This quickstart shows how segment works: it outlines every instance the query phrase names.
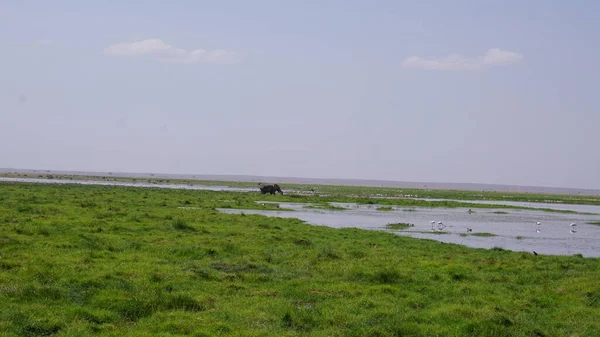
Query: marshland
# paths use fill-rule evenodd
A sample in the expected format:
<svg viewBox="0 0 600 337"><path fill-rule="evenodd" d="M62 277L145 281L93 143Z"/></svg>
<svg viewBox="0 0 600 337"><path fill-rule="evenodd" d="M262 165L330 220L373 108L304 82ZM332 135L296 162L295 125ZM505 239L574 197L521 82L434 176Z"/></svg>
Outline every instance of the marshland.
<svg viewBox="0 0 600 337"><path fill-rule="evenodd" d="M600 262L584 241L598 235L600 215L592 208L578 209L573 196L511 195L507 198L488 193L324 186L303 187L282 185L285 195L261 195L256 184L228 182L215 185L250 188L243 191L101 185L2 181L0 185L0 317L0 331L7 336L148 336L420 336L425 335L448 336L592 336L600 330L597 319L600 303ZM546 248L514 249L507 241L533 245L543 239L563 246L563 239L583 242L581 252L575 243L567 253ZM483 199L535 202L551 200L575 208L561 209L463 201ZM504 239L506 243L478 249L470 242ZM594 205L596 198L577 196L583 205ZM432 231L431 221L443 221L445 228ZM577 221L577 233L570 233L569 223ZM454 201L421 199L448 197Z"/></svg>

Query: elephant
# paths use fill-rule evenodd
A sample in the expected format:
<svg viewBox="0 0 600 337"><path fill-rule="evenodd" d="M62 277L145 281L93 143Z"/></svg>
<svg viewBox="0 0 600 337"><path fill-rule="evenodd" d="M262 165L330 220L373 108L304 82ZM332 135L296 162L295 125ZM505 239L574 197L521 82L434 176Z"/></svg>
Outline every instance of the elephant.
<svg viewBox="0 0 600 337"><path fill-rule="evenodd" d="M281 193L282 196L283 194L283 193L279 185L277 184L258 184L261 186L260 189L261 193L264 194L268 193L273 194L274 194L277 192Z"/></svg>

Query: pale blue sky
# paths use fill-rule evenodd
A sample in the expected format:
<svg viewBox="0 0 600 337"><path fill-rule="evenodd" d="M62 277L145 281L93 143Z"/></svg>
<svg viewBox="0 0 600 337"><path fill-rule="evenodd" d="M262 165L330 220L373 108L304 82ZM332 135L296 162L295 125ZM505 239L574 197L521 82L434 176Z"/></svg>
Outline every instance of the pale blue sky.
<svg viewBox="0 0 600 337"><path fill-rule="evenodd" d="M600 188L599 126L600 2L594 1L174 1L34 1L0 0L0 167L203 174L241 174L337 178L363 178L410 181L464 182Z"/></svg>

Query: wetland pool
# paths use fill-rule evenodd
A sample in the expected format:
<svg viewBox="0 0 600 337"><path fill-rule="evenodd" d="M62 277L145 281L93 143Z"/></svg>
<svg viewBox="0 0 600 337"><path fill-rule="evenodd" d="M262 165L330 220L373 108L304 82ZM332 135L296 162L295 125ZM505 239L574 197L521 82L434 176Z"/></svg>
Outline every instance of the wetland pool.
<svg viewBox="0 0 600 337"><path fill-rule="evenodd" d="M344 210L334 210L314 208L305 208L311 204L299 203L278 203L281 208L291 209L294 211L234 209L217 209L221 212L235 214L258 214L268 216L300 219L311 225L320 225L338 228L355 228L386 231L401 235L463 245L470 247L488 249L497 247L513 251L537 252L538 254L555 255L571 255L580 254L585 257L600 257L600 226L585 223L598 220L600 216L577 214L551 213L542 211L507 209L478 209L470 215L465 208L451 208L393 207L391 211L377 211L378 205L360 205L345 203L331 203L331 205L347 208ZM386 225L392 223L409 223L415 225L402 230L387 229ZM441 221L445 227L438 229L437 221ZM570 223L577 223L576 227L571 227ZM433 231L431 221L436 223ZM467 227L473 231L467 232ZM542 225L537 225L538 220Z"/></svg>
<svg viewBox="0 0 600 337"><path fill-rule="evenodd" d="M569 204L554 202L550 203L532 202L502 201L504 200L469 200L447 199L421 198L415 198L416 200L435 201L451 201L476 204L486 204L501 205L522 207L535 208L549 208L559 210L565 210L583 213L595 213L600 214L600 206L595 205L575 204Z"/></svg>
<svg viewBox="0 0 600 337"><path fill-rule="evenodd" d="M476 208L472 214L467 213L467 208L433 208L393 206L391 211L378 211L377 208L385 205L360 205L348 203L330 203L330 205L344 208L346 210L334 210L314 208L305 208L311 204L293 203L278 203L281 208L293 209L295 211L218 209L226 213L260 214L269 216L298 218L312 225L323 225L337 228L350 227L373 230L383 230L402 235L486 249L497 247L509 250L530 252L535 251L540 254L559 255L569 255L580 254L586 257L600 257L600 226L585 223L600 220L600 206L551 203L533 203L489 200L479 201L455 200L461 202L497 204L589 212L597 215L555 213L531 210ZM0 181L39 183L74 184L201 190L244 192L257 192L257 188L248 188L221 186L209 186L193 184L159 184L155 183L57 179L15 178L0 177ZM401 222L411 223L415 226L402 230L393 230L386 228L387 224ZM432 231L431 221L442 221L445 226L441 231ZM490 233L495 236L477 236L483 233ZM577 223L577 227L571 228L569 223ZM467 228L471 228L473 232L467 232ZM442 199L424 199L433 201ZM539 221L541 226L535 225Z"/></svg>

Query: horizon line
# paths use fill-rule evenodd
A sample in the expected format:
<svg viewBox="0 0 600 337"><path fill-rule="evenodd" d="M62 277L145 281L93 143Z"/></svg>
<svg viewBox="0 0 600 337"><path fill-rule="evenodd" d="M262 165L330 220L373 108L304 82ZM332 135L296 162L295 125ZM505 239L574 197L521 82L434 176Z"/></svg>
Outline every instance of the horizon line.
<svg viewBox="0 0 600 337"><path fill-rule="evenodd" d="M95 174L111 176L120 176L125 177L134 175L137 176L144 175L161 176L186 176L193 177L187 179L208 180L221 180L215 177L229 177L234 178L232 181L248 182L262 179L271 180L300 180L315 184L330 185L364 186L371 187L404 188L427 189L439 189L446 190L454 188L432 187L427 185L466 185L473 187L480 186L503 188L501 192L507 192L511 191L516 192L529 193L520 191L522 189L564 190L573 192L578 191L580 195L584 191L594 192L596 194L600 193L600 189L590 188L566 187L541 186L531 185L499 184L471 182L437 182L407 181L383 179L357 178L324 178L284 176L256 175L244 174L206 174L172 173L138 172L108 171L66 170L48 169L1 168L0 168L0 173L7 173L20 171L25 172L37 173L39 171L47 173L51 172L78 175L73 173L86 174ZM401 184L418 185L413 187L401 186ZM397 186L384 186L382 184L393 184ZM455 188L459 190L465 190L464 186L461 188ZM286 181L288 183L302 183ZM545 193L558 193L549 191Z"/></svg>

